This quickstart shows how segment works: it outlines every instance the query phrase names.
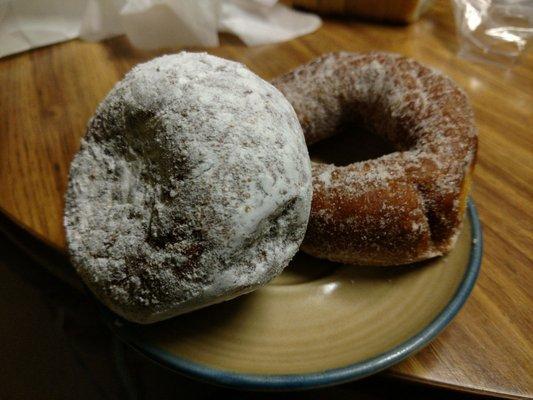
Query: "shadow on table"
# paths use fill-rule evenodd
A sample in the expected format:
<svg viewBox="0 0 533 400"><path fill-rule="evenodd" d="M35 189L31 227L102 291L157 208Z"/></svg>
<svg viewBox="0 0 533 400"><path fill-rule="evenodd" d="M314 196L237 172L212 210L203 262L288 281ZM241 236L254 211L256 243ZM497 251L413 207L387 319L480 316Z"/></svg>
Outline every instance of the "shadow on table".
<svg viewBox="0 0 533 400"><path fill-rule="evenodd" d="M212 399L228 396L233 399L269 399L273 397L284 399L377 399L399 398L420 399L469 399L486 398L400 381L382 374L356 382L331 388L293 393L276 393L240 392L190 380L161 367L118 341L105 326L94 303L90 300L46 272L4 236L0 233L0 317L2 324L0 331L0 359L5 361L0 365L0 398L19 399L111 399Z"/></svg>

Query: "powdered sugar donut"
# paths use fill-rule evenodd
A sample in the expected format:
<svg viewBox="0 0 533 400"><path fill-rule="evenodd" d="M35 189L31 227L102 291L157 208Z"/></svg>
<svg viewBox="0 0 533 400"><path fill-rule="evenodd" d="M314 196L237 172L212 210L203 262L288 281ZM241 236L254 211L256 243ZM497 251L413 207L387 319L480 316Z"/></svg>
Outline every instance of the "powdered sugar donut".
<svg viewBox="0 0 533 400"><path fill-rule="evenodd" d="M150 323L241 295L266 283L281 272L296 252L304 236L309 214L312 189L310 163L302 131L292 107L279 91L240 64L204 54L182 52L176 55L164 56L137 66L117 84L98 108L71 166L64 219L69 250L74 266L99 299L117 313L132 321Z"/></svg>
<svg viewBox="0 0 533 400"><path fill-rule="evenodd" d="M411 60L394 54L382 53L338 53L326 55L275 80L274 84L292 104L299 118L308 145L333 135L344 124L360 125L389 140L398 151L378 158L341 167L316 163L312 165L314 191L310 221L302 249L311 255L341 262L372 265L394 265L410 263L444 254L452 248L459 233L477 150L477 135L471 108L465 95L450 79Z"/></svg>

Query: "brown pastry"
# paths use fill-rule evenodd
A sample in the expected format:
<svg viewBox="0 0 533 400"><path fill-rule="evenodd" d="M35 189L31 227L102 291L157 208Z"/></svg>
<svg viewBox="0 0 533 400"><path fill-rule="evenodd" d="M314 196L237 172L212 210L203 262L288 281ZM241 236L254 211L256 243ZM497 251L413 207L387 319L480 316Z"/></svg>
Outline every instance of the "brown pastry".
<svg viewBox="0 0 533 400"><path fill-rule="evenodd" d="M423 13L428 9L433 0L333 0L291 0L290 3L294 6L322 14L349 16L356 16L373 20L406 23L410 23L418 20Z"/></svg>
<svg viewBox="0 0 533 400"><path fill-rule="evenodd" d="M357 124L390 141L397 151L378 158L342 166L313 163L313 198L309 226L301 249L314 256L347 263L373 265L399 265L427 259L446 253L452 248L460 231L477 150L477 136L472 110L465 94L448 78L412 60L399 55L375 52L366 54L340 53L326 55L277 79L273 83L293 105L303 129L308 145L335 134L343 124Z"/></svg>

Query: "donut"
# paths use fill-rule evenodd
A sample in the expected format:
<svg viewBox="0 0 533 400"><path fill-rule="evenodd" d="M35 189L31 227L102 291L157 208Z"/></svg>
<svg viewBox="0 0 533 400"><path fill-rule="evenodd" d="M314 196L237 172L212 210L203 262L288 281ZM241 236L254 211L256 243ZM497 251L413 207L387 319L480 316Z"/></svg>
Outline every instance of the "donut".
<svg viewBox="0 0 533 400"><path fill-rule="evenodd" d="M341 166L312 162L313 196L310 219L302 250L313 256L339 262L360 265L401 265L424 260L444 254L452 249L460 231L477 151L477 135L472 110L465 94L448 78L412 60L399 55L379 52L365 53L342 52L325 55L274 80L273 84L284 94L296 111L308 146L333 135L343 127L361 127L391 143L395 151L377 158Z"/></svg>
<svg viewBox="0 0 533 400"><path fill-rule="evenodd" d="M69 252L74 267L95 296L116 313L128 320L139 323L152 323L252 291L281 273L302 243L309 216L312 194L311 166L302 131L293 108L279 91L240 64L205 54L183 52L176 55L163 56L135 67L112 89L91 119L79 150L72 161L65 202L64 221Z"/></svg>

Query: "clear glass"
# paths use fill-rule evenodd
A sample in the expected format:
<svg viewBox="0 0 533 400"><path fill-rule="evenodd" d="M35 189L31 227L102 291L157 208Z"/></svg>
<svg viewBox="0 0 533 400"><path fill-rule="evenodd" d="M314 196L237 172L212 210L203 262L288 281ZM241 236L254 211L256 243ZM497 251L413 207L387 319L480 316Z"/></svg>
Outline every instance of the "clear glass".
<svg viewBox="0 0 533 400"><path fill-rule="evenodd" d="M533 35L533 0L453 0L456 26L460 44L459 55L464 58L494 63L503 66L511 66L517 62L522 54L529 49Z"/></svg>

